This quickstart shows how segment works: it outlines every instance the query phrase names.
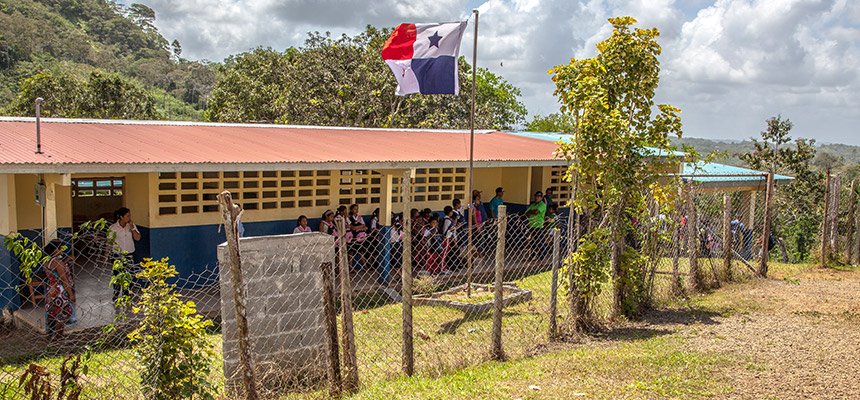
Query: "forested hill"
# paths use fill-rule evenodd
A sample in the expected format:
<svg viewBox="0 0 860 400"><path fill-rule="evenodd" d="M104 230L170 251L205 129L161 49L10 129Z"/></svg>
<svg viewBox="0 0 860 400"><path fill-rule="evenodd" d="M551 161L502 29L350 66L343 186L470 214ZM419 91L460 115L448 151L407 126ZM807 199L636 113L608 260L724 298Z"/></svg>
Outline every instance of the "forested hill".
<svg viewBox="0 0 860 400"><path fill-rule="evenodd" d="M125 7L108 0L0 0L0 111L7 115L32 115L33 99L39 95L45 98L45 115L116 118L179 119L201 119L205 101L215 82L214 67L206 63L181 58L181 43L162 37L154 26L155 14L148 6L135 4Z"/></svg>

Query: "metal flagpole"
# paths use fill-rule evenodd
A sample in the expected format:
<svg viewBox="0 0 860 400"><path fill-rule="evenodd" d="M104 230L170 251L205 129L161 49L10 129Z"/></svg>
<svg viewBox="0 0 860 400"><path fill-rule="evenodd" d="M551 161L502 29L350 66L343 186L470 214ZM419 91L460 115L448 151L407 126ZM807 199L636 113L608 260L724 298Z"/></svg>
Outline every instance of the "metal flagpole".
<svg viewBox="0 0 860 400"><path fill-rule="evenodd" d="M467 198L470 199L470 204L468 222L467 270L467 280L466 285L467 297L470 297L471 293L473 258L473 221L475 217L474 200L472 196L473 192L473 175L474 153L475 121L475 113L476 107L475 103L476 93L476 72L477 68L476 63L477 54L478 24L479 11L476 9L471 10L475 17L474 29L473 48L472 78L471 99L470 132L469 180Z"/></svg>

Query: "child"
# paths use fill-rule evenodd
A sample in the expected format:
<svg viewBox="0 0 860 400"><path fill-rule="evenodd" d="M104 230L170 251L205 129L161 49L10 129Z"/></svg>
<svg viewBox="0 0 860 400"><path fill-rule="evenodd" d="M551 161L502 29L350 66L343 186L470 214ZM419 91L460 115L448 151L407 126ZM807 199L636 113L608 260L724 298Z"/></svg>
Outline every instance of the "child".
<svg viewBox="0 0 860 400"><path fill-rule="evenodd" d="M425 243L426 250L425 269L431 274L436 274L444 271L444 267L441 263L442 259L443 243L443 239L439 231L439 218L437 214L431 214L429 220L422 233L422 239Z"/></svg>
<svg viewBox="0 0 860 400"><path fill-rule="evenodd" d="M445 217L442 226L441 235L443 238L442 261L442 269L445 270L452 268L453 264L450 259L452 249L456 250L458 236L457 232L460 224L453 210L453 206L445 206L444 211Z"/></svg>
<svg viewBox="0 0 860 400"><path fill-rule="evenodd" d="M308 220L306 216L304 215L299 216L299 217L297 221L297 225L292 234L307 233L311 233L312 229L308 226Z"/></svg>

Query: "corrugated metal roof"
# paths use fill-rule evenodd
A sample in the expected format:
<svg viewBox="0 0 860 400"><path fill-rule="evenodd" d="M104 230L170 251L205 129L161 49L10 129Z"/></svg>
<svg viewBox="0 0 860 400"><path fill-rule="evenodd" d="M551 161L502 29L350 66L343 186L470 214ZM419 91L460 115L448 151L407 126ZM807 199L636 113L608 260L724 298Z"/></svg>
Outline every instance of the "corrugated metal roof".
<svg viewBox="0 0 860 400"><path fill-rule="evenodd" d="M740 167L717 163L700 163L695 164L691 163L685 163L683 173L688 178L700 183L725 182L749 182L753 183L758 182L764 183L766 179L764 172ZM774 181L779 183L793 180L794 178L784 175L774 174Z"/></svg>
<svg viewBox="0 0 860 400"><path fill-rule="evenodd" d="M396 163L433 162L463 162L469 159L469 131L322 127L240 124L182 123L155 121L125 121L42 119L41 130L43 155L35 154L35 121L31 118L0 118L0 172L14 165L34 166L96 164L151 165L192 164L325 163L393 163L391 167L396 168ZM540 161L544 163L564 163L553 158L554 144L550 142L497 131L482 131L475 134L475 161L497 161L499 166L512 162Z"/></svg>

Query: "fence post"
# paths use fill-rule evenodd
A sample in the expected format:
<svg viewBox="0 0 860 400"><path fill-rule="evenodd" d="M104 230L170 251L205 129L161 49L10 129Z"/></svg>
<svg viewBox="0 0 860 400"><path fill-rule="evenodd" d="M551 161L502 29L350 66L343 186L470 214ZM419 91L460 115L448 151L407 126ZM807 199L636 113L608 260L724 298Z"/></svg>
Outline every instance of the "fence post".
<svg viewBox="0 0 860 400"><path fill-rule="evenodd" d="M761 277L767 277L770 246L770 230L773 192L773 172L767 174L766 185L766 195L765 199L762 232L762 253L758 270L758 275Z"/></svg>
<svg viewBox="0 0 860 400"><path fill-rule="evenodd" d="M825 185L825 191L824 198L825 202L822 222L821 239L820 262L819 268L824 268L827 266L828 252L829 219L831 175L829 167L826 172Z"/></svg>
<svg viewBox="0 0 860 400"><path fill-rule="evenodd" d="M337 325L337 315L334 299L334 276L332 263L322 263L321 268L323 283L323 291L322 291L324 311L324 317L326 329L326 337L328 349L328 360L327 373L329 388L329 394L333 397L339 397L341 390L341 377Z"/></svg>
<svg viewBox="0 0 860 400"><path fill-rule="evenodd" d="M506 205L500 205L498 209L498 240L496 248L495 265L494 307L492 329L492 345L493 345L491 357L496 360L500 360L504 359L504 354L502 344L502 328L503 294L504 262L506 239L505 241L507 223L506 212Z"/></svg>
<svg viewBox="0 0 860 400"><path fill-rule="evenodd" d="M697 214L693 197L691 185L685 187L685 195L688 207L687 223L688 239L687 237L688 249L689 270L691 287L692 291L699 291L703 289L703 283L699 268L698 262L699 242Z"/></svg>
<svg viewBox="0 0 860 400"><path fill-rule="evenodd" d="M561 261L560 230L556 227L554 227L552 233L553 252L552 253L552 277L551 286L550 309L549 334L550 341L558 336L557 317L557 312L558 280Z"/></svg>
<svg viewBox="0 0 860 400"><path fill-rule="evenodd" d="M353 393L357 391L359 384L354 332L352 300L352 292L350 278L350 268L347 251L346 236L346 225L343 216L338 216L336 221L339 238L339 264L341 291L342 333L342 339L344 366L346 370L346 377L343 389L348 393Z"/></svg>
<svg viewBox="0 0 860 400"><path fill-rule="evenodd" d="M723 198L724 202L723 225L723 263L727 281L733 281L733 274L731 262L732 262L732 251L734 242L731 227L731 211L732 205L730 196L726 193Z"/></svg>
<svg viewBox="0 0 860 400"><path fill-rule="evenodd" d="M414 358L413 325L412 300L412 233L410 209L411 191L412 170L410 169L403 174L402 181L403 227L404 231L402 259L401 264L402 286L402 369L404 374L408 376L412 376L414 372Z"/></svg>
<svg viewBox="0 0 860 400"><path fill-rule="evenodd" d="M860 264L860 213L857 214L857 219L849 222L854 227L855 235L855 239L854 246L856 250L854 264ZM848 261L851 262L851 260Z"/></svg>
<svg viewBox="0 0 860 400"><path fill-rule="evenodd" d="M682 227L680 225L680 221L683 216L684 203L686 202L683 183L682 182L678 189L678 195L675 200L675 208L677 213L675 221L679 224L674 228L672 246L672 293L677 296L683 294L683 286L682 286L679 274L679 263L681 248Z"/></svg>
<svg viewBox="0 0 860 400"><path fill-rule="evenodd" d="M240 367L245 391L245 397L249 400L258 400L255 371L252 364L251 351L245 303L245 287L241 271L241 263L238 240L237 219L242 211L234 205L229 191L223 191L218 197L226 234L232 293L233 300L235 308Z"/></svg>
<svg viewBox="0 0 860 400"><path fill-rule="evenodd" d="M847 240L846 244L847 248L846 260L849 265L853 262L854 248L854 239L855 231L854 220L856 197L855 188L856 190L856 179L851 181L849 199L848 221L847 226L848 231L847 234Z"/></svg>
<svg viewBox="0 0 860 400"><path fill-rule="evenodd" d="M829 254L833 257L838 257L839 249L838 224L838 214L841 190L841 177L837 175L833 177L832 183L833 187L831 192L830 221L830 249Z"/></svg>

